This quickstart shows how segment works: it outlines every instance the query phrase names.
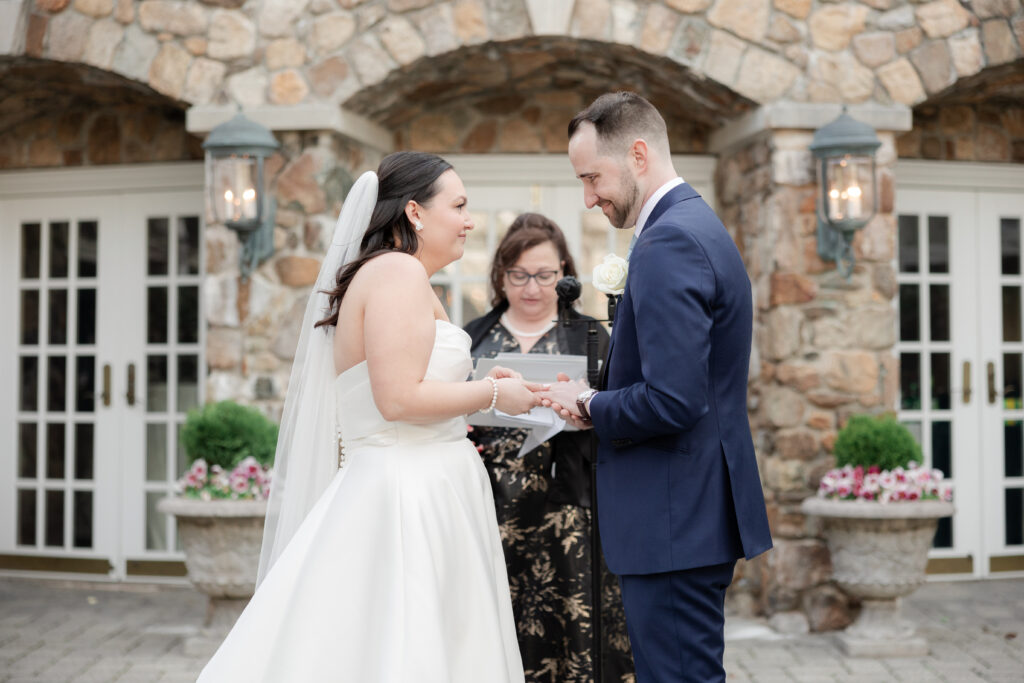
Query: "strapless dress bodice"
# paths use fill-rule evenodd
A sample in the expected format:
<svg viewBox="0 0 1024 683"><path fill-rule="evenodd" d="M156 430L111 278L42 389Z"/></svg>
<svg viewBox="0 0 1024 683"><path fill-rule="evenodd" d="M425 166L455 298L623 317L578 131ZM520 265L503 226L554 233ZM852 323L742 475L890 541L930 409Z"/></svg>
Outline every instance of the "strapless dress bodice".
<svg viewBox="0 0 1024 683"><path fill-rule="evenodd" d="M340 437L345 448L364 446L389 446L430 441L451 441L466 438L466 418L462 416L435 422L418 424L387 421L378 411L372 392L365 360L336 376L335 383L337 412L336 417ZM434 344L425 376L426 380L447 381L464 381L472 371L469 335L454 324L437 319Z"/></svg>

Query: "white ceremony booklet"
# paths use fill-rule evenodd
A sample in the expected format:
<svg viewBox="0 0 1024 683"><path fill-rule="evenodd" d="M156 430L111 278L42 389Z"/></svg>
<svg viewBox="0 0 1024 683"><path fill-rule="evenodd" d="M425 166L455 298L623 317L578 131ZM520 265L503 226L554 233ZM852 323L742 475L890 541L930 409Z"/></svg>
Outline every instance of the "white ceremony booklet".
<svg viewBox="0 0 1024 683"><path fill-rule="evenodd" d="M495 358L478 359L472 378L481 380L496 365L519 372L527 382L554 383L559 372L564 372L572 379L583 379L586 374L586 356L512 353L499 353ZM487 414L476 412L467 417L470 425L529 429L531 431L519 453L519 457L551 438L563 430L574 430L573 426L567 426L564 420L548 407L535 407L528 413L512 416L497 410Z"/></svg>

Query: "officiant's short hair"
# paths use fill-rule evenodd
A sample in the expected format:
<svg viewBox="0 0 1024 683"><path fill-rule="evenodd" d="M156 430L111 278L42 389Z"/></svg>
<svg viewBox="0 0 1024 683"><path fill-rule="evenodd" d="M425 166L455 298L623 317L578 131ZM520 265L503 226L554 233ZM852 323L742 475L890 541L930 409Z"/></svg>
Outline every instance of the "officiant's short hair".
<svg viewBox="0 0 1024 683"><path fill-rule="evenodd" d="M664 154L669 154L669 144L666 124L659 112L650 102L638 94L626 91L620 91L602 95L574 117L568 125L568 136L571 140L583 122L588 122L595 126L597 136L599 153L616 153L622 151L636 139L641 138Z"/></svg>

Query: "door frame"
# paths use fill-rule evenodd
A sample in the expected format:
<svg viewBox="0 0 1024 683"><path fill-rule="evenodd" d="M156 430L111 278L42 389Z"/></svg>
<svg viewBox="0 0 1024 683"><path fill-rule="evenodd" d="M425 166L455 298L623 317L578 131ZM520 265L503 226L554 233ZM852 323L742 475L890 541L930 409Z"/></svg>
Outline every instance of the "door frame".
<svg viewBox="0 0 1024 683"><path fill-rule="evenodd" d="M205 196L205 174L202 162L176 162L172 163L123 165L100 167L0 171L0 216L16 201L59 199L62 204L81 202L93 197L118 195L141 201L146 193L163 194L183 192ZM25 557L24 568L9 568L0 570L0 574L96 580L133 580L123 572L126 548L123 538L123 528L111 529L103 528L101 519L97 518L96 539L114 537L113 541L105 545L102 550L76 553L54 549L51 553L44 549L30 553L15 552L14 557ZM108 500L98 504L116 507L118 519L124 514L127 482L125 469L121 461L117 466L121 471L109 482L109 474L100 482L98 472L94 490L108 492L113 487L119 490L113 496L116 500ZM61 563L59 559L101 554L105 556L109 552L112 569L106 573L81 572L61 567L71 567L74 563ZM5 377L16 376L16 347L0 349L0 369ZM0 250L0 265L10 272L17 273L16 238ZM13 424L0 425L0 444L12 453L10 462L16 467ZM17 288L0 292L0 300L5 310L17 311ZM0 399L5 403L16 400L11 392L4 392ZM154 576L139 576L134 579L149 582L162 579ZM43 558L57 558L57 563L37 565ZM5 414L17 414L14 403L5 407ZM0 513L13 512L14 498ZM102 365L97 355L97 373ZM127 417L118 413L114 419ZM208 213L203 206L202 216ZM124 369L116 368L115 374Z"/></svg>

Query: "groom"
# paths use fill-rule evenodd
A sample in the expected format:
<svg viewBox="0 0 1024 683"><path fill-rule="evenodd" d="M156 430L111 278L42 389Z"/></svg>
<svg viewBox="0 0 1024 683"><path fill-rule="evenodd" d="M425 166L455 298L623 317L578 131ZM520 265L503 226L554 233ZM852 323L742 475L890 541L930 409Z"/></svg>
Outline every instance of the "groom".
<svg viewBox="0 0 1024 683"><path fill-rule="evenodd" d="M636 227L625 290L617 308L601 391L576 382L559 382L541 397L580 427L593 426L599 441L597 472L599 528L608 568L619 576L638 683L724 681L724 597L738 557L752 558L773 546L746 411L747 372L751 345L752 309L750 284L737 248L719 219L695 190L680 178L672 166L665 121L650 103L634 93L603 94L569 123L569 158L582 183L586 207L599 206L615 228Z"/></svg>

